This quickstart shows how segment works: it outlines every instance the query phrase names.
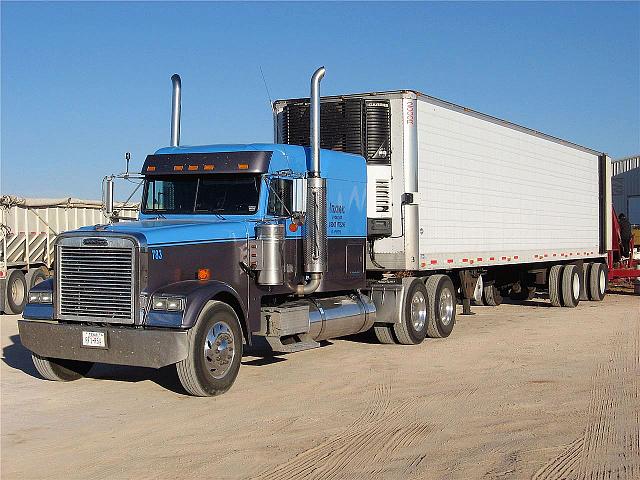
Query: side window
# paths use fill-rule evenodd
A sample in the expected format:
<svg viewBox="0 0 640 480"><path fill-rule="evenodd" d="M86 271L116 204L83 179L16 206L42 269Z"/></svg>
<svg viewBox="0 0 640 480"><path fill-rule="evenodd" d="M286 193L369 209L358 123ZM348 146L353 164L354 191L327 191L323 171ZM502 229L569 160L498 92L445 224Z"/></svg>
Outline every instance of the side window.
<svg viewBox="0 0 640 480"><path fill-rule="evenodd" d="M293 199L293 181L289 179L273 178L270 183L269 192L267 211L267 215L280 216L288 216L292 213Z"/></svg>

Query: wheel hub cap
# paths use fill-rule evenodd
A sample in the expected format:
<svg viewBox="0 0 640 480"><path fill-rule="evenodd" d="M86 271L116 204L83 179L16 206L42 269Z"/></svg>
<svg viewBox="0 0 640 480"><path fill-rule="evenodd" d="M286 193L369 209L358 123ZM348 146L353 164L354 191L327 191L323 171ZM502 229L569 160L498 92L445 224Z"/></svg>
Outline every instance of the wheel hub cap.
<svg viewBox="0 0 640 480"><path fill-rule="evenodd" d="M580 281L579 276L576 272L573 277L572 287L573 291L574 298L579 298L580 294Z"/></svg>
<svg viewBox="0 0 640 480"><path fill-rule="evenodd" d="M207 334L204 344L204 355L205 365L210 375L216 379L220 379L224 377L232 365L235 355L235 350L233 332L227 323L220 321L213 325Z"/></svg>
<svg viewBox="0 0 640 480"><path fill-rule="evenodd" d="M426 300L422 292L417 291L414 295L411 302L411 319L413 326L416 331L420 331L423 329L426 322L427 313L427 309Z"/></svg>
<svg viewBox="0 0 640 480"><path fill-rule="evenodd" d="M442 291L440 295L439 308L439 312L441 323L446 326L450 324L452 320L454 308L453 296L449 290L445 288Z"/></svg>

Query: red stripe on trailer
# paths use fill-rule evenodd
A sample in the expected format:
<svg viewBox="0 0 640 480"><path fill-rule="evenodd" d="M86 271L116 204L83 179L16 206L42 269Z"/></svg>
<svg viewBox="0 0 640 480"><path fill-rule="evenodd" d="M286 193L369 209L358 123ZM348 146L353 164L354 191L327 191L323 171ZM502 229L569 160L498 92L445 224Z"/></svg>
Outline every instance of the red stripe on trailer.
<svg viewBox="0 0 640 480"><path fill-rule="evenodd" d="M437 264L438 263L437 260L432 259L430 263L433 265Z"/></svg>
<svg viewBox="0 0 640 480"><path fill-rule="evenodd" d="M495 259L495 257L490 257L489 259L490 261L494 261Z"/></svg>
<svg viewBox="0 0 640 480"><path fill-rule="evenodd" d="M548 257L548 254L545 253L544 256L545 258Z"/></svg>
<svg viewBox="0 0 640 480"><path fill-rule="evenodd" d="M478 257L477 260L479 262L480 262L484 259L482 257Z"/></svg>
<svg viewBox="0 0 640 480"><path fill-rule="evenodd" d="M553 253L553 257L556 257L558 255L555 253Z"/></svg>
<svg viewBox="0 0 640 480"><path fill-rule="evenodd" d="M467 258L463 258L462 261L463 263L467 263L468 261L468 259Z"/></svg>
<svg viewBox="0 0 640 480"><path fill-rule="evenodd" d="M452 263L455 261L452 259L447 259L447 263Z"/></svg>
<svg viewBox="0 0 640 480"><path fill-rule="evenodd" d="M507 259L508 258L503 256L502 259L503 261Z"/></svg>
<svg viewBox="0 0 640 480"><path fill-rule="evenodd" d="M513 258L517 260L519 257L520 256L514 256Z"/></svg>

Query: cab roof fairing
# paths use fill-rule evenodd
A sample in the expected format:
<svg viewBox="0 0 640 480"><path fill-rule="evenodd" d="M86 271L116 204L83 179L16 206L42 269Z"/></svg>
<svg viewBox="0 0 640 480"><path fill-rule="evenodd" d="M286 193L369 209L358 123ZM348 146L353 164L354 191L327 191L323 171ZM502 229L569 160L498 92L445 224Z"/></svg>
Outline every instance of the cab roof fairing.
<svg viewBox="0 0 640 480"><path fill-rule="evenodd" d="M309 147L280 144L250 144L246 145L216 145L169 147L163 148L148 156L143 164L142 175L240 173L275 173L289 169L295 174L305 174L311 166L311 151ZM321 176L330 179L343 180L366 183L366 161L362 156L322 149L320 153L321 157ZM213 170L204 170L204 165L214 165ZM175 170L174 166L182 166L181 170ZM189 166L199 167L190 171ZM238 164L244 164L245 168L240 168Z"/></svg>

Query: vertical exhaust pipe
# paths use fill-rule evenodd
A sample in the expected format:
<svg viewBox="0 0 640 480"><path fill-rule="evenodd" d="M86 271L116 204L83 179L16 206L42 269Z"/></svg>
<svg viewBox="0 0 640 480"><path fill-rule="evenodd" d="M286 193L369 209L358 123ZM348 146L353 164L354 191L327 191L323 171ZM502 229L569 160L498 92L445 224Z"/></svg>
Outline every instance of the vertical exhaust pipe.
<svg viewBox="0 0 640 480"><path fill-rule="evenodd" d="M297 294L304 295L312 293L319 287L323 275L327 270L327 222L326 199L326 180L320 177L320 83L325 73L325 67L320 67L313 75L311 81L310 104L310 113L311 167L307 174L307 212L306 229L304 238L305 270L309 277L309 282L304 285L298 285Z"/></svg>
<svg viewBox="0 0 640 480"><path fill-rule="evenodd" d="M311 144L312 162L310 174L311 177L320 177L320 83L324 76L326 71L324 67L319 67L314 73L311 80L310 105L310 124Z"/></svg>
<svg viewBox="0 0 640 480"><path fill-rule="evenodd" d="M173 87L172 94L172 104L171 127L171 141L170 146L175 147L179 146L180 142L180 131L181 109L181 79L178 74L174 74L171 78Z"/></svg>

